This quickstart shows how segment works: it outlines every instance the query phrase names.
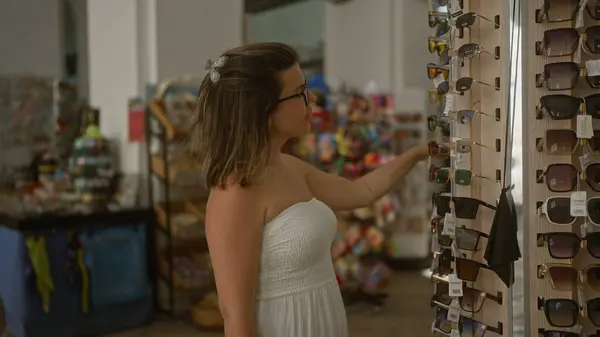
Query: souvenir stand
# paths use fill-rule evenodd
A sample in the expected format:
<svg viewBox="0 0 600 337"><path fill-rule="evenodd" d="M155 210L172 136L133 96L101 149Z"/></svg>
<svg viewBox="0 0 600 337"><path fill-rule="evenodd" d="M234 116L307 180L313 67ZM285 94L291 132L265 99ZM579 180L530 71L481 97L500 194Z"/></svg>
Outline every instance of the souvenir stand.
<svg viewBox="0 0 600 337"><path fill-rule="evenodd" d="M598 133L600 113L600 1L594 0L550 1L531 0L522 2L523 58L523 140L526 156L524 163L524 181L530 182L524 186L524 208L525 225L524 240L527 251L525 262L525 294L526 336L598 336L600 328L600 268L597 260L600 256L600 233L597 228L600 223L600 174Z"/></svg>
<svg viewBox="0 0 600 337"><path fill-rule="evenodd" d="M197 90L199 80L194 78L183 78L164 82L155 89L155 98L149 102L146 117L146 129L149 169L148 181L151 201L156 215L156 225L153 234L156 264L155 281L155 292L158 308L173 316L190 319L197 327L206 330L221 330L223 324L218 306L204 229L205 210L208 191L201 185L199 169L190 156L186 139L190 120L192 119L196 100L194 94Z"/></svg>
<svg viewBox="0 0 600 337"><path fill-rule="evenodd" d="M434 143L430 143L431 164L430 175L436 183L448 183L447 193L435 193L432 198L434 209L432 223L433 234L432 247L434 258L432 264L434 291L431 303L436 309L432 330L440 335L461 336L512 336L510 291L505 283L489 265L484 253L492 241L491 226L495 216L496 204L502 190L504 175L505 137L508 109L509 63L509 30L510 14L507 0L485 0L443 1L431 0L429 18L432 34L428 41L430 51L440 54L439 63L427 65L428 74L433 83L430 93L431 104L439 105L439 114L429 117L430 129L436 129L439 135Z"/></svg>

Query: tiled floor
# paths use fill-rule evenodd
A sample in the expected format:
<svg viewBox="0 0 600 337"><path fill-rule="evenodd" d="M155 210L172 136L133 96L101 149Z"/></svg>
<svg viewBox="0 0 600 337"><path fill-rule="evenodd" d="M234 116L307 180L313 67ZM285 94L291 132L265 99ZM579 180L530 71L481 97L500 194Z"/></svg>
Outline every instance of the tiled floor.
<svg viewBox="0 0 600 337"><path fill-rule="evenodd" d="M431 335L430 327L433 316L433 310L429 307L429 302L433 288L428 279L419 272L402 272L395 275L389 288L390 298L380 313L374 315L370 313L370 307L357 307L348 309L348 316L350 337L364 337L368 336L387 337L396 337L401 335L405 337L422 337ZM159 321L149 326L134 330L110 335L110 337L218 337L223 335L199 332L193 328L177 322Z"/></svg>

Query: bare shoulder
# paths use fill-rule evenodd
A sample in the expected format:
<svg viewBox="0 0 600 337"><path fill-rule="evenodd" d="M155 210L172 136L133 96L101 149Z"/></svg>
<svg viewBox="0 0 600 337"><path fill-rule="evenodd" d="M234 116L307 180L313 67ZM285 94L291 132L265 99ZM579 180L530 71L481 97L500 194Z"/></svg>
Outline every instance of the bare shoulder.
<svg viewBox="0 0 600 337"><path fill-rule="evenodd" d="M208 227L212 223L216 222L220 223L227 222L238 222L239 219L246 219L248 223L252 219L259 219L263 221L265 210L262 194L259 188L253 187L244 188L238 185L231 185L224 189L215 188L211 189L209 198L207 203L206 220Z"/></svg>
<svg viewBox="0 0 600 337"><path fill-rule="evenodd" d="M298 158L288 154L281 154L282 158L282 159L288 166L293 168L299 170L299 172L305 175L309 173L313 170L315 169L312 165Z"/></svg>

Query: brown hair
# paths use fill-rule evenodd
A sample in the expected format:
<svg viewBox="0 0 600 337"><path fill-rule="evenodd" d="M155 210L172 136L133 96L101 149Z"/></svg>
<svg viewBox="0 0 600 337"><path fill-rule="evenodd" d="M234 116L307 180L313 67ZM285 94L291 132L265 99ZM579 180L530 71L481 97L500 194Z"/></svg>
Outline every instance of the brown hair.
<svg viewBox="0 0 600 337"><path fill-rule="evenodd" d="M190 142L192 154L200 161L202 179L206 186L224 188L232 182L246 187L255 184L269 161L270 143L268 119L277 106L283 87L280 72L288 69L298 63L298 56L294 49L282 43L252 43L235 48L223 54L227 59L222 65L209 71L199 89L195 117L190 132ZM219 79L214 83L209 74L213 71L218 71Z"/></svg>

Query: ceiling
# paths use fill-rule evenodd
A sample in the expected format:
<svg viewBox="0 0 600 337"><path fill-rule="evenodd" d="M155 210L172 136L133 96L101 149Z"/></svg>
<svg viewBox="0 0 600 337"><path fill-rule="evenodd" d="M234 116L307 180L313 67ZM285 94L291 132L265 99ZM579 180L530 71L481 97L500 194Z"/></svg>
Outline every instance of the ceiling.
<svg viewBox="0 0 600 337"><path fill-rule="evenodd" d="M256 13L268 10L287 5L303 1L306 0L245 0L245 13Z"/></svg>

